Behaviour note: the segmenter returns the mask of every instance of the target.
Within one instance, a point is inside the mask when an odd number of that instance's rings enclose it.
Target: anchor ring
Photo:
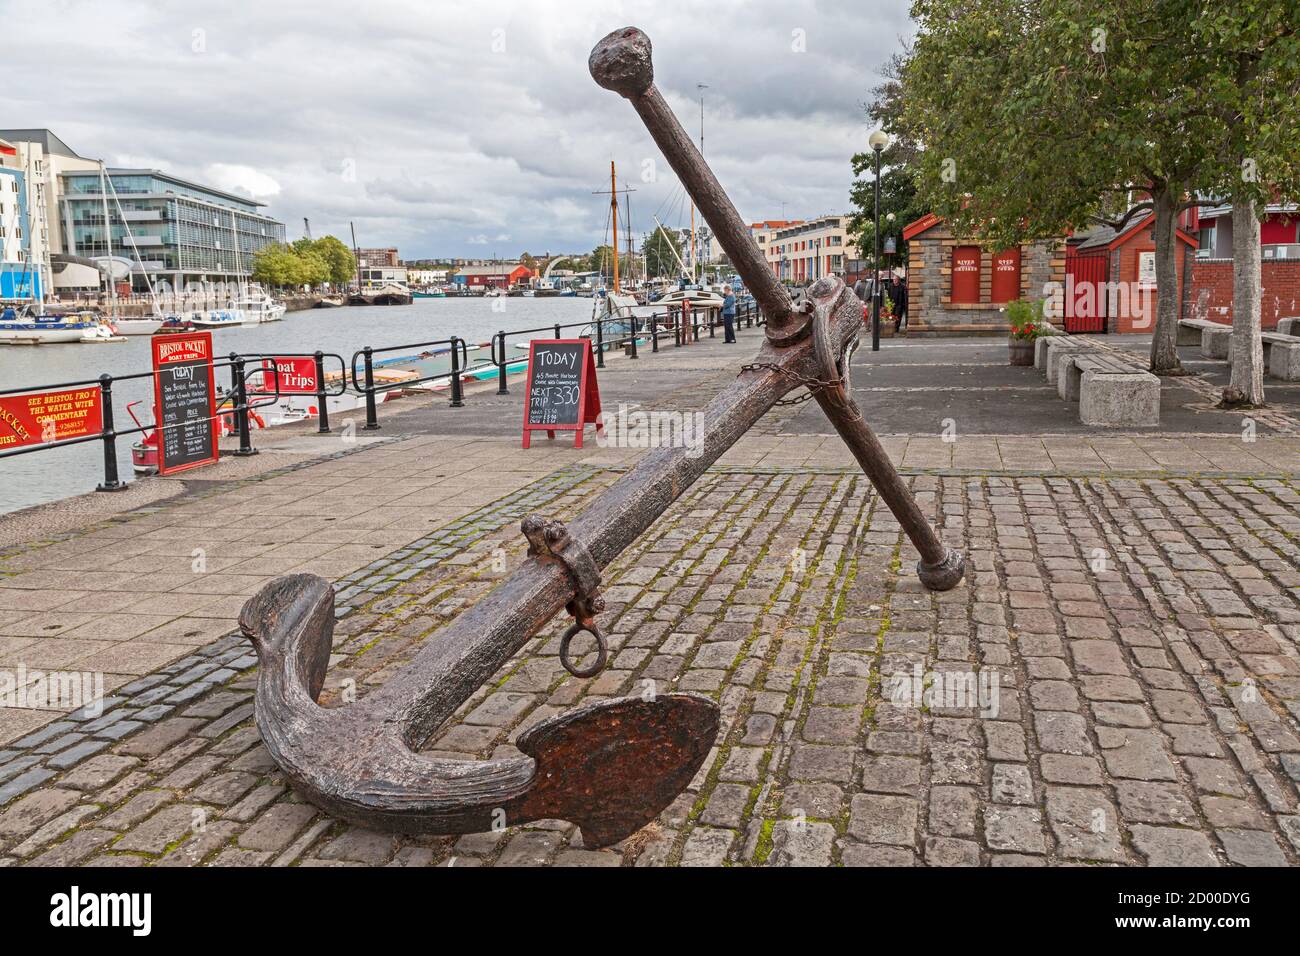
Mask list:
[[[608,657],[608,647],[604,636],[595,624],[584,624],[579,621],[574,621],[565,632],[561,639],[559,654],[561,662],[565,669],[575,677],[584,678],[595,676],[604,668]],[[598,657],[593,665],[584,669],[578,668],[572,661],[569,655],[571,639],[584,630],[596,639],[598,647]]]

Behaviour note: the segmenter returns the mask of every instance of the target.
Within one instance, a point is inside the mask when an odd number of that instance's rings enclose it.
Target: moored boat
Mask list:
[[[288,309],[283,303],[275,302],[267,292],[258,286],[252,286],[232,304],[233,309],[243,314],[242,324],[251,325],[282,320]]]
[[[125,336],[138,335],[150,335],[159,330],[165,321],[160,317],[154,318],[118,318],[114,323],[117,332]]]
[[[80,342],[89,334],[97,334],[98,322],[80,314],[47,316],[33,315],[25,307],[21,313],[10,307],[0,310],[0,344],[17,345],[32,345]]]
[[[212,328],[244,325],[244,313],[237,309],[209,309],[179,313],[179,315],[190,322],[194,327],[203,328]]]

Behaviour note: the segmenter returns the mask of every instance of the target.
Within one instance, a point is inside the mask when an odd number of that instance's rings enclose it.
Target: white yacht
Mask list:
[[[207,328],[234,326],[245,324],[245,317],[243,311],[238,309],[208,309],[179,312],[175,316],[184,321],[188,321],[196,327]]]
[[[118,334],[129,336],[136,335],[151,335],[159,329],[163,323],[163,318],[123,318],[119,317],[112,322]]]
[[[233,303],[234,309],[243,313],[242,324],[251,325],[282,320],[288,308],[282,303],[275,302],[269,294],[259,286],[251,286],[242,296]]]

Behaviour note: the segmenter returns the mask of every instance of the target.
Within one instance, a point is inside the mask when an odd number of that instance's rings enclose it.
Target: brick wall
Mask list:
[[[908,334],[924,336],[969,334],[1007,335],[1009,328],[1002,303],[993,303],[991,287],[994,249],[986,248],[980,252],[980,302],[956,303],[952,301],[952,254],[955,247],[974,243],[953,236],[944,223],[940,223],[909,240],[908,289],[909,293]],[[1064,281],[1064,240],[1041,240],[1021,246],[1020,298],[1029,300],[1044,298],[1047,283]]]
[[[1193,262],[1189,292],[1184,301],[1183,312],[1184,318],[1202,318],[1231,325],[1233,313],[1233,262],[1229,259],[1200,259]],[[1275,328],[1279,318],[1300,315],[1300,260],[1263,260],[1261,267],[1261,310],[1262,328]]]

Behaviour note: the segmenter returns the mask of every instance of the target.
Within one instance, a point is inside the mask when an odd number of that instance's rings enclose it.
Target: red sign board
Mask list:
[[[557,431],[566,430],[575,431],[575,448],[582,448],[584,426],[594,422],[599,432],[602,427],[598,420],[601,408],[594,361],[590,339],[531,340],[530,346],[523,428],[522,448],[530,448],[530,432],[545,430],[549,438],[554,438]]]
[[[975,246],[960,246],[953,249],[952,260],[952,287],[951,302],[956,304],[980,303],[980,248]]]
[[[219,429],[216,419],[216,399],[211,332],[201,331],[151,337],[155,393],[155,425],[159,439],[158,474],[164,475],[215,462],[218,458]]]
[[[313,357],[277,357],[263,361],[264,372],[259,391],[274,394],[277,390],[281,394],[315,394],[318,390],[315,361]]]
[[[996,303],[1007,303],[1018,299],[1020,295],[1021,255],[1019,247],[1014,247],[998,253],[992,259],[991,302]]]
[[[74,389],[31,393],[0,397],[0,450],[31,445],[44,444],[101,433],[102,427],[101,394],[98,385]]]

